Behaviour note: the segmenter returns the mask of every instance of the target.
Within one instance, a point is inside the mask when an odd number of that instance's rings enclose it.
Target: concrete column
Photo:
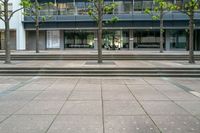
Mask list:
[[[98,48],[97,33],[97,31],[95,31],[94,34],[94,49],[97,50]]]
[[[165,37],[165,50],[168,51],[170,50],[170,33],[167,29],[166,31],[165,34],[166,32]]]
[[[24,29],[23,25],[19,25],[19,26],[16,30],[16,50],[25,50],[26,48],[26,33]]]
[[[197,30],[195,30],[194,33],[194,50],[197,50],[198,46],[198,45],[197,42],[198,44],[197,39],[198,36],[197,35]]]
[[[129,33],[129,50],[133,50],[134,41],[133,30],[130,30]]]
[[[60,50],[64,50],[64,31],[62,29],[60,32]]]

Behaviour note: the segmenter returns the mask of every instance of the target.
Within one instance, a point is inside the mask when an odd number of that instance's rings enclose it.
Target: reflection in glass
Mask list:
[[[64,47],[67,48],[93,48],[94,46],[94,32],[90,32],[76,31],[72,32],[66,31],[64,33]]]
[[[75,14],[75,10],[74,3],[72,2],[69,2],[65,3],[59,3],[57,4],[58,8],[59,15],[74,15]]]

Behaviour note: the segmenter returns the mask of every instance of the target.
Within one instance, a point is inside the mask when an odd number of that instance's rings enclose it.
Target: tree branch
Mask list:
[[[1,17],[0,16],[0,21],[1,19],[4,23],[6,21]]]
[[[9,18],[8,17],[9,21],[15,13],[23,9],[24,8],[20,8],[12,12]]]

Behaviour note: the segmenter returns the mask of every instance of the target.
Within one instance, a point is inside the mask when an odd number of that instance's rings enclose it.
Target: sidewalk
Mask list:
[[[39,61],[35,60],[37,61],[12,61],[12,64],[4,64],[4,61],[0,61],[0,68],[9,67],[30,67],[35,68],[33,67],[40,68],[49,68],[47,67],[56,68],[111,68],[109,67],[114,68],[200,68],[200,61],[196,61],[196,63],[194,64],[189,64],[188,61],[145,61],[135,61],[137,60],[131,61],[103,61],[106,63],[100,64],[95,63],[98,61],[75,61],[61,60],[43,61]]]
[[[0,77],[0,133],[162,133],[199,133],[200,129],[200,96],[195,96],[192,92],[199,94],[200,78],[128,78],[94,78],[96,77],[86,78],[46,77],[37,77]]]
[[[149,50],[144,49],[126,50],[104,50],[103,48],[103,54],[116,54],[129,55],[127,54],[136,55],[160,55],[158,54],[165,55],[188,55],[189,53],[189,51],[181,51],[183,50],[175,51],[164,51],[164,53],[160,53],[158,49],[156,51],[155,49]],[[18,51],[12,50],[12,54],[16,54],[18,55],[22,54],[26,55],[28,54],[41,55],[39,54],[43,55],[60,54],[73,55],[86,54],[93,55],[97,54],[97,50],[91,49],[69,49],[67,50],[40,50],[40,53],[35,53],[35,51]],[[200,51],[195,51],[193,52],[197,55],[200,55]],[[2,55],[4,54],[4,50],[0,50],[0,55]]]

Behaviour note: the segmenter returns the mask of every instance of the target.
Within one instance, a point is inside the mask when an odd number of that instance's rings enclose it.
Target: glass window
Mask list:
[[[93,48],[94,46],[94,32],[88,31],[76,31],[72,32],[68,31],[65,31],[64,34],[64,47],[67,48]]]
[[[66,3],[58,3],[58,7],[59,15],[74,15],[75,14],[75,10],[74,3],[72,2],[68,2]]]
[[[143,10],[144,12],[147,8],[151,10],[152,9],[153,1],[147,0],[148,1],[143,1]]]
[[[134,11],[142,11],[142,1],[140,0],[135,0],[134,3]]]
[[[116,2],[117,6],[115,10],[115,14],[131,14],[132,12],[133,6],[132,1],[116,1],[115,4]]]
[[[88,8],[89,5],[94,5],[90,2],[76,2],[77,14],[80,15],[87,15],[88,13],[87,14]]]
[[[53,5],[48,5],[45,7],[41,10],[40,9],[40,14],[41,16],[50,15],[50,16],[57,15],[58,14],[57,9],[57,7]]]
[[[128,14],[131,14],[133,10],[133,5],[132,1],[124,1],[124,12]]]
[[[182,6],[182,0],[176,0],[176,5],[181,6]]]
[[[77,14],[80,15],[84,15],[85,13],[85,2],[76,2]]]

